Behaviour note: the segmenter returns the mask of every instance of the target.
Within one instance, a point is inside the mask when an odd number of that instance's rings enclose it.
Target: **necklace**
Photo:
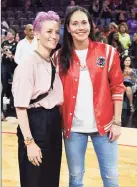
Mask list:
[[[48,62],[51,62],[51,58],[49,57],[46,58],[41,54],[37,51],[35,50],[36,53],[43,59]]]
[[[82,50],[75,50],[77,55],[78,55],[78,57],[80,60],[80,70],[83,71],[87,70],[87,65],[86,58],[88,50],[89,49],[85,49],[85,50],[80,51]]]
[[[52,63],[52,61],[50,57],[46,58],[42,57],[44,56],[42,55],[37,51],[35,49],[35,51],[39,57],[40,56],[42,59],[42,63],[45,67],[46,71],[51,75],[51,71],[50,73],[46,65],[43,61],[45,61],[49,63],[47,64],[51,63],[50,64]],[[53,65],[51,65],[51,66],[52,66]],[[51,68],[52,70],[52,67]]]
[[[50,76],[51,74],[52,69],[51,71],[52,68],[50,68],[50,71],[44,62],[42,60],[42,64],[46,67],[45,68]],[[51,64],[51,63],[50,62],[50,64]],[[51,67],[51,66],[50,65],[50,67]]]
[[[87,65],[80,65],[80,69],[81,71],[85,71],[88,70]]]

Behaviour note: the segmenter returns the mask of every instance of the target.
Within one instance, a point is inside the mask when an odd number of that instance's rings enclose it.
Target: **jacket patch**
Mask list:
[[[101,68],[103,68],[105,65],[106,61],[104,57],[99,57],[96,62],[97,65]]]

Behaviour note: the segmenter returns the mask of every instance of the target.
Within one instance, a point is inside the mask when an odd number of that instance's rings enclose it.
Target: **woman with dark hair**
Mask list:
[[[116,18],[116,22],[119,26],[121,23],[126,23],[126,19],[127,20],[125,12],[121,11],[117,14]]]
[[[16,32],[15,39],[16,42],[18,43],[20,40],[20,36],[18,32]]]
[[[126,94],[128,98],[130,106],[130,111],[133,112],[135,111],[133,104],[133,94],[132,87],[135,83],[135,72],[133,70],[132,65],[131,58],[130,56],[126,56],[122,59],[122,63],[123,69],[122,67],[123,71],[124,80],[124,84],[126,87]]]
[[[99,25],[99,20],[100,22],[99,18],[101,11],[101,7],[102,9],[100,0],[93,0],[93,2],[92,0],[88,10],[90,14],[93,18],[96,25]]]
[[[68,6],[67,6],[65,11],[65,15],[67,15],[67,14],[71,9],[72,8],[75,6],[75,1],[71,0],[70,1],[70,2]]]
[[[102,27],[107,26],[110,24],[112,17],[112,5],[110,1],[108,0],[103,0],[102,2],[101,0],[101,5],[102,3],[101,8],[102,6],[99,18],[101,19],[101,26],[104,26]]]
[[[112,46],[117,49],[117,50],[119,53],[119,54],[121,58],[124,52],[124,48],[120,41],[119,42],[118,32],[111,32],[108,37],[108,44]]]
[[[123,76],[120,67],[119,55],[115,49],[107,44],[96,42],[94,40],[93,23],[90,14],[83,7],[76,6],[67,14],[64,26],[64,36],[63,45],[61,49],[52,56],[57,64],[59,64],[59,70],[61,79],[63,84],[64,94],[64,102],[61,107],[63,120],[64,136],[65,147],[69,171],[69,187],[83,187],[83,179],[85,168],[85,154],[89,135],[92,140],[94,148],[98,158],[102,179],[105,187],[118,186],[118,172],[117,170],[118,154],[117,140],[121,132],[121,117],[123,94],[125,88],[123,84]]]
[[[104,43],[107,43],[108,42],[106,37],[105,36],[103,32],[99,31],[98,30],[95,34],[96,41]]]

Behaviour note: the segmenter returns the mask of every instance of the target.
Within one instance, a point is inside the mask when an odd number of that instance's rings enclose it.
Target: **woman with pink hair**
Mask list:
[[[19,161],[20,177],[21,187],[59,187],[60,165],[61,165],[62,145],[61,118],[59,110],[59,106],[63,101],[63,91],[61,81],[57,73],[50,57],[51,51],[56,48],[56,46],[59,40],[59,35],[60,19],[58,15],[52,11],[46,12],[39,12],[33,24],[35,35],[38,41],[38,46],[36,50],[30,53],[23,63],[19,64],[15,72],[13,82],[12,90],[14,98],[14,105],[16,109],[19,125],[17,129],[18,143],[18,157]]]

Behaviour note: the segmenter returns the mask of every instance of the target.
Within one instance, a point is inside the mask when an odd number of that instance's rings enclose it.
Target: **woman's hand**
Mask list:
[[[133,76],[134,75],[134,71],[133,73],[132,69],[124,71],[124,76]]]
[[[130,72],[129,70],[129,75],[132,76],[134,76],[134,72],[131,70]]]
[[[128,71],[124,71],[123,74],[124,76],[128,76],[128,74],[129,76]]]
[[[116,141],[119,137],[121,134],[121,126],[117,125],[116,126],[114,121],[110,130],[109,137],[110,142]]]
[[[33,142],[28,145],[27,146],[27,151],[28,159],[32,164],[36,166],[40,166],[40,165],[42,162],[42,154],[41,150],[37,145],[35,142]]]

